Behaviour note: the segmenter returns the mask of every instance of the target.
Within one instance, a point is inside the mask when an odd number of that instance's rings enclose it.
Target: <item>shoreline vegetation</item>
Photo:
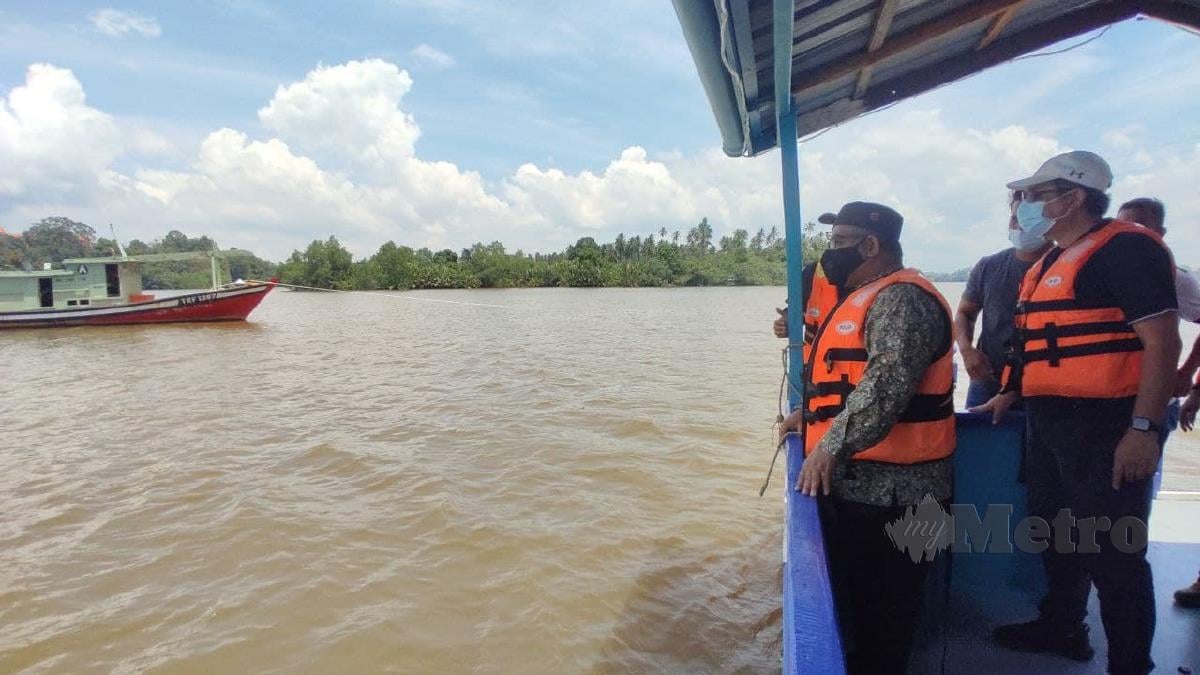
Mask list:
[[[563,287],[637,287],[782,285],[786,283],[785,241],[777,227],[759,229],[753,236],[743,228],[715,240],[711,225],[704,219],[686,231],[662,229],[644,236],[619,234],[612,242],[600,243],[587,236],[560,252],[544,253],[508,252],[502,242],[478,243],[459,251],[415,249],[388,241],[369,257],[358,260],[333,236],[310,243],[304,251],[294,251],[287,260],[276,264],[243,250],[226,250],[221,262],[223,279],[265,279],[276,275],[282,283],[336,290],[384,290]],[[44,218],[18,235],[0,231],[0,269],[39,269],[44,262],[60,263],[64,258],[118,255],[117,242],[97,236],[93,227],[62,217]],[[186,262],[145,263],[143,270],[145,288],[159,290],[209,287],[211,273],[207,266]],[[174,229],[161,238],[148,243],[134,239],[124,247],[129,255],[215,250],[217,244],[207,236],[190,237]],[[828,234],[812,223],[805,224],[804,264],[818,260],[828,245]],[[963,281],[970,269],[928,276],[935,281]]]

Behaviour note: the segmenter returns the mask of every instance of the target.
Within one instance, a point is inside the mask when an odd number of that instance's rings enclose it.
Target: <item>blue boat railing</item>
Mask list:
[[[789,437],[787,448],[787,472],[783,580],[783,673],[845,673],[844,656],[830,584],[824,544],[815,501],[792,490],[804,458],[799,438]],[[990,506],[1012,510],[1009,518],[1010,538],[1014,527],[1027,513],[1025,490],[1021,477],[1026,422],[1023,413],[1011,413],[999,424],[993,425],[990,414],[960,413],[956,415],[958,444],[955,455],[955,505],[973,505],[982,519]],[[998,553],[979,551],[952,553],[950,577],[953,588],[964,592],[1004,590],[1026,596],[1032,604],[1044,589],[1044,577],[1037,555],[1022,552]]]

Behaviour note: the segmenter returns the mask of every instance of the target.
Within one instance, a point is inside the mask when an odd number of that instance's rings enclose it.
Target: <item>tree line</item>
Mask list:
[[[334,237],[315,241],[277,265],[244,251],[227,251],[222,261],[222,277],[262,279],[277,275],[283,283],[340,290],[538,287],[781,285],[786,281],[785,240],[777,228],[760,229],[753,235],[741,228],[717,240],[706,217],[685,232],[662,229],[645,235],[620,235],[605,244],[585,236],[558,253],[508,252],[502,242],[478,243],[459,251],[415,249],[388,241],[369,257],[358,260]],[[118,254],[116,241],[98,237],[91,226],[62,217],[45,218],[17,236],[0,232],[0,268],[26,268],[69,258]],[[144,286],[149,289],[208,287],[211,273],[207,266],[189,262],[162,262],[143,266]],[[191,237],[173,230],[162,238],[147,243],[134,239],[125,248],[129,255],[215,250],[216,242],[206,236]],[[816,261],[828,246],[828,234],[809,222],[805,227],[803,262]]]
[[[777,228],[760,229],[752,236],[743,228],[716,240],[707,218],[683,233],[679,229],[669,234],[665,227],[644,236],[619,234],[612,242],[601,243],[584,236],[561,252],[546,253],[508,252],[502,242],[477,243],[460,251],[415,249],[388,241],[373,255],[357,262],[336,237],[314,241],[303,251],[295,251],[278,269],[283,283],[344,290],[536,287],[636,287],[738,285],[781,285],[786,281],[785,242]],[[828,245],[828,233],[816,231],[816,224],[807,224],[803,255],[805,263],[818,259]]]

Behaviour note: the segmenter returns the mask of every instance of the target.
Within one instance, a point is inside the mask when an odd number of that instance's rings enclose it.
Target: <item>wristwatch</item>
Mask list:
[[[1144,432],[1157,432],[1161,431],[1160,425],[1156,424],[1149,418],[1141,416],[1134,416],[1131,421],[1131,428],[1134,430]]]

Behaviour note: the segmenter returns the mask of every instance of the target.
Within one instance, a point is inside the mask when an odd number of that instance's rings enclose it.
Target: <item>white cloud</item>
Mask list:
[[[442,68],[454,66],[456,62],[454,58],[448,54],[438,49],[427,44],[421,44],[410,51],[410,55],[419,61],[434,66]]]
[[[301,149],[323,152],[377,168],[413,154],[420,131],[413,117],[399,109],[400,100],[411,90],[413,82],[408,72],[378,58],[329,67],[321,66],[307,74],[303,81],[278,88],[269,104],[258,111],[259,119],[267,129],[275,131]]]
[[[635,234],[687,228],[707,216],[720,236],[736,228],[781,227],[778,154],[731,160],[714,148],[702,152],[653,155],[638,145],[626,148],[602,170],[573,172],[528,163],[495,182],[449,162],[425,160],[417,153],[420,125],[401,105],[414,83],[406,71],[379,59],[316,67],[300,81],[281,87],[258,114],[270,137],[257,139],[240,130],[219,128],[190,150],[175,146],[140,122],[118,120],[87,105],[83,88],[70,71],[45,65],[31,66],[25,82],[0,99],[0,155],[13,160],[0,163],[0,219],[8,228],[59,213],[94,223],[115,222],[124,237],[153,238],[172,228],[213,235],[223,246],[247,248],[277,259],[317,238],[335,234],[362,257],[388,239],[413,246],[462,248],[476,241],[502,240],[511,249],[558,250],[583,235],[607,240],[620,231]],[[1018,126],[989,129],[960,128],[948,124],[937,111],[912,108],[862,119],[803,145],[801,159],[803,209],[807,219],[855,198],[891,203],[906,216],[904,240],[909,263],[931,270],[954,270],[1006,245],[1006,182],[1031,172],[1048,156],[1068,148],[1059,141]],[[1200,147],[1179,152],[1142,148],[1140,155],[1109,153],[1118,176],[1114,199],[1153,194],[1167,201],[1171,223],[1200,221],[1200,206],[1189,200],[1189,178],[1200,172]],[[1200,237],[1179,226],[1170,235],[1178,250],[1198,250]]]
[[[121,134],[112,117],[87,105],[83,87],[70,71],[47,64],[35,64],[28,67],[24,84],[14,88],[0,100],[0,190],[0,196],[16,199],[40,199],[50,195],[71,195],[86,191],[95,181],[100,172],[109,166],[123,150]]]
[[[617,228],[657,229],[658,224],[686,222],[700,219],[690,191],[678,182],[665,164],[648,160],[645,150],[637,146],[628,148],[599,175],[584,171],[577,175],[568,175],[556,169],[543,170],[531,164],[522,165],[513,177],[507,181],[506,193],[512,202],[529,206],[544,225],[569,224],[587,230],[610,230]]]
[[[136,33],[144,37],[158,38],[162,32],[161,27],[156,19],[132,12],[127,12],[110,8],[105,8],[92,13],[88,18],[96,29],[105,34],[114,37],[123,37],[130,33]]]

